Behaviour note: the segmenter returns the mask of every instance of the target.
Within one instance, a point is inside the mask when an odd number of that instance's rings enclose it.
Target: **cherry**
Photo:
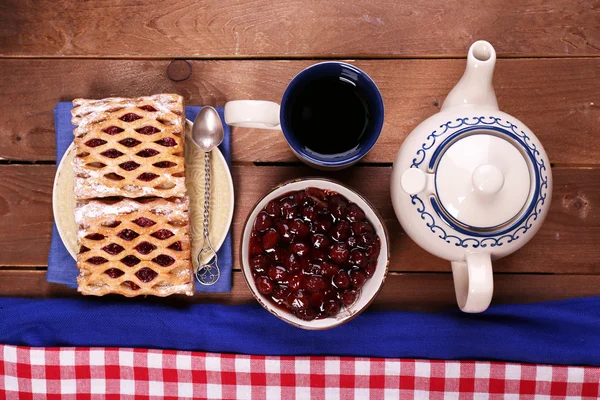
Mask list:
[[[308,292],[315,293],[323,290],[325,286],[325,285],[324,281],[322,277],[313,275],[307,278],[304,283],[304,287]]]
[[[346,271],[340,270],[333,278],[333,283],[337,288],[344,289],[349,287],[351,283],[350,277],[349,276]]]
[[[306,291],[302,290],[298,290],[298,291],[291,293],[288,299],[289,304],[291,309],[296,311],[299,310],[303,310],[308,308],[310,303],[310,297]]]
[[[339,221],[332,229],[331,232],[331,236],[334,240],[339,241],[345,241],[350,235],[350,224],[346,221],[341,220],[343,221]]]
[[[274,285],[272,281],[269,277],[265,276],[259,276],[255,281],[257,288],[259,292],[265,295],[272,293],[274,289]]]
[[[310,232],[310,227],[299,219],[295,219],[290,225],[290,228],[291,232],[299,238],[303,239],[307,237]]]
[[[124,249],[123,247],[115,243],[111,243],[103,247],[102,250],[112,255],[116,255],[123,251]]]
[[[326,218],[322,217],[318,219],[318,220],[316,227],[317,232],[326,233],[328,233],[331,228],[332,223]]]
[[[376,261],[369,261],[367,265],[364,270],[367,277],[368,278],[372,277],[376,269],[377,264]]]
[[[329,253],[331,259],[338,264],[343,264],[347,261],[349,254],[349,250],[348,252],[347,245],[343,242],[333,244],[331,247]]]
[[[352,203],[348,205],[347,213],[346,217],[348,221],[352,222],[361,221],[365,219],[366,217],[364,212],[357,204],[353,203]]]
[[[152,173],[151,173],[146,172],[141,174],[136,178],[139,180],[148,182],[153,180],[159,176],[159,175]]]
[[[380,253],[380,246],[378,242],[378,240],[367,247],[366,251],[366,255],[369,260],[369,261],[376,260],[377,260],[378,257]]]
[[[311,306],[313,310],[319,310],[323,309],[325,300],[326,300],[324,294],[321,292],[315,292],[311,294]]]
[[[167,161],[163,161],[155,163],[154,162],[153,166],[159,168],[170,168],[176,166],[177,166],[177,164],[173,162]]]
[[[294,201],[295,201],[297,205],[303,205],[307,199],[307,196],[305,191],[298,191],[293,194]]]
[[[328,259],[328,252],[324,249],[319,248],[321,249],[312,248],[309,252],[310,258],[313,260],[317,260],[324,261]]]
[[[160,130],[152,126],[144,126],[144,127],[136,129],[136,133],[137,132],[144,135],[151,135],[161,131]]]
[[[85,236],[86,239],[97,241],[102,240],[106,237],[103,235],[98,233],[95,233]]]
[[[346,241],[347,244],[349,248],[354,248],[358,246],[358,241],[356,237],[354,236],[350,236]]]
[[[309,250],[309,246],[305,243],[301,242],[296,242],[298,243],[294,243],[290,246],[290,250],[294,252],[296,254],[301,257],[305,255],[308,251]]]
[[[260,274],[264,273],[269,267],[271,263],[270,259],[263,254],[258,254],[250,260],[250,265],[252,269],[255,273]]]
[[[365,283],[367,279],[367,277],[365,273],[359,270],[355,270],[350,272],[350,279],[353,287],[356,288],[361,288]]]
[[[150,253],[156,249],[156,246],[148,242],[145,241],[140,243],[136,246],[133,248],[141,254],[146,255]]]
[[[267,274],[273,281],[279,282],[284,281],[287,277],[287,273],[285,268],[281,266],[275,266],[269,268]]]
[[[155,222],[152,220],[148,218],[144,217],[140,217],[132,221],[134,223],[141,227],[149,227],[155,225]]]
[[[348,201],[342,196],[338,194],[334,194],[329,198],[328,208],[332,215],[338,219],[341,219],[345,217],[347,212]]]
[[[257,216],[255,220],[254,227],[254,229],[260,232],[264,232],[265,231],[273,226],[273,218],[265,211],[261,211]]]
[[[100,153],[100,154],[105,157],[113,159],[116,158],[121,157],[124,153],[121,152],[115,149],[110,149]]]
[[[122,263],[129,267],[132,267],[138,264],[141,260],[135,256],[133,255],[129,255],[120,260]]]
[[[103,272],[106,274],[110,277],[114,279],[118,278],[123,275],[124,275],[124,272],[119,269],[115,268],[110,268]]]
[[[288,286],[292,291],[296,291],[300,289],[303,285],[304,277],[302,274],[294,274],[289,276],[288,282]]]
[[[275,247],[277,248],[268,251],[268,256],[273,260],[279,265],[283,265],[284,259],[288,256],[290,252],[286,249],[281,247]]]
[[[177,145],[177,144],[176,140],[170,137],[167,137],[154,142],[162,146],[167,147],[173,147]]]
[[[176,241],[178,242],[175,242],[169,246],[168,245],[168,249],[171,249],[175,251],[182,251],[182,245],[181,241]]]
[[[295,315],[300,319],[309,321],[315,319],[317,315],[316,315],[315,311],[309,308],[305,308],[307,309],[296,310]]]
[[[345,306],[350,306],[355,302],[358,295],[358,291],[355,289],[350,289],[343,291],[341,297],[342,301]]]
[[[107,143],[107,141],[100,139],[90,139],[89,141],[85,142],[85,145],[92,148],[100,146],[106,143]]]
[[[160,240],[164,240],[174,236],[174,233],[171,231],[167,229],[161,229],[151,234],[151,236],[156,238]]]
[[[156,112],[157,110],[153,107],[149,105],[142,105],[144,106],[140,106],[137,108],[150,112]]]
[[[130,241],[138,237],[139,235],[138,233],[132,230],[128,229],[124,229],[118,233],[117,236],[124,240],[129,241]]]
[[[84,253],[90,251],[90,248],[87,247],[82,245],[83,246],[80,246],[79,254]]]
[[[291,292],[289,288],[285,286],[278,285],[273,291],[271,294],[271,297],[277,305],[285,305],[287,304],[287,300]]]
[[[162,254],[160,255],[151,260],[155,263],[163,267],[167,267],[171,265],[175,262],[175,259],[167,255]]]
[[[280,236],[281,240],[286,243],[289,244],[293,242],[294,240],[294,236],[293,236],[289,226],[288,222],[284,220],[285,221],[278,221],[275,223],[275,227]]]
[[[145,283],[152,281],[158,274],[158,273],[151,269],[147,267],[144,267],[135,273],[139,280]]]
[[[304,273],[308,275],[320,275],[322,274],[321,267],[321,263],[319,262],[310,262],[305,265],[303,265],[303,270],[302,268],[303,273]]]
[[[289,253],[283,260],[285,268],[290,272],[296,272],[296,271],[300,270],[300,257],[298,256],[294,253]]]
[[[125,122],[132,122],[142,118],[142,117],[134,113],[128,113],[126,114],[125,114],[121,117],[119,119]]]
[[[111,126],[104,129],[102,131],[110,135],[115,135],[120,133],[124,131],[125,130],[121,128],[116,126]]]
[[[337,314],[340,310],[340,305],[339,301],[331,299],[330,300],[326,300],[324,304],[324,310],[327,314],[332,315],[333,315]]]
[[[105,263],[109,261],[103,257],[97,256],[94,257],[92,257],[86,260],[89,263],[95,265],[100,265]]]
[[[282,212],[282,216],[286,219],[293,219],[297,217],[298,215],[298,210],[293,199],[285,198],[281,203]]]
[[[279,241],[279,235],[276,230],[271,228],[272,229],[267,230],[264,235],[262,239],[262,245],[264,250],[267,250],[272,249],[276,247]]]
[[[120,164],[119,163],[119,167],[127,171],[131,171],[136,169],[141,165],[133,161],[128,161]]]
[[[265,209],[267,213],[271,216],[275,217],[279,217],[281,214],[281,207],[280,203],[276,200],[270,200]]]
[[[334,276],[338,273],[340,269],[336,264],[329,262],[323,262],[321,267],[321,271],[324,276],[331,278]]]
[[[134,147],[141,143],[141,141],[131,138],[125,138],[127,139],[122,139],[122,140],[117,143],[119,143],[124,146],[129,148]]]
[[[154,156],[157,154],[159,154],[159,151],[152,149],[144,149],[137,153],[136,155],[140,157],[147,158]]]
[[[367,262],[367,256],[361,250],[355,249],[350,252],[350,254],[348,260],[350,264],[356,265],[362,268],[366,266]]]
[[[132,290],[136,291],[140,289],[140,286],[131,281],[126,281],[121,284],[121,285],[129,288]]]
[[[313,206],[307,206],[302,209],[302,210],[301,214],[304,219],[314,224],[318,222],[318,216]]]
[[[374,234],[370,233],[362,233],[358,238],[358,243],[361,247],[365,248],[374,243],[375,243],[376,237]]]
[[[360,222],[356,222],[352,223],[352,230],[354,235],[358,235],[369,232],[374,232],[374,228],[373,227],[369,222],[365,221],[358,221]]]
[[[311,235],[311,240],[313,247],[318,249],[321,248],[327,248],[329,245],[329,241],[328,237],[323,234],[319,234],[317,233]]]
[[[249,242],[249,251],[251,256],[257,255],[262,253],[262,244],[261,240],[257,237],[252,237]]]
[[[327,199],[327,194],[321,189],[313,187],[310,187],[305,190],[306,194],[308,197],[321,202],[321,203]]]

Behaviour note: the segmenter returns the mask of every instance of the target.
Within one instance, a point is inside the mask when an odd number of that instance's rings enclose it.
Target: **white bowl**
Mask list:
[[[361,313],[374,299],[383,285],[388,270],[389,256],[389,242],[386,228],[381,217],[371,204],[362,196],[352,189],[338,182],[321,178],[305,178],[286,182],[278,186],[258,201],[249,216],[244,227],[240,253],[244,277],[253,295],[262,306],[277,317],[292,325],[303,329],[314,330],[328,329],[343,324]],[[381,243],[381,249],[375,272],[371,278],[367,280],[361,290],[358,298],[354,304],[341,310],[336,316],[327,318],[309,321],[302,320],[289,311],[277,306],[257,290],[249,263],[249,242],[254,222],[256,217],[269,201],[290,192],[301,190],[309,187],[314,187],[334,191],[344,196],[351,202],[355,203],[364,211],[368,221],[373,225]]]

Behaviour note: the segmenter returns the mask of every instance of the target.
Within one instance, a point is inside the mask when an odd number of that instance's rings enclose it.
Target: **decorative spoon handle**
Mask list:
[[[198,267],[195,272],[195,275],[198,282],[204,285],[212,285],[217,282],[220,276],[220,270],[218,266],[218,257],[210,242],[209,231],[211,180],[210,152],[205,152],[205,183],[204,204],[203,237],[203,245],[198,255]],[[204,255],[208,260],[206,263],[202,264],[202,259]]]

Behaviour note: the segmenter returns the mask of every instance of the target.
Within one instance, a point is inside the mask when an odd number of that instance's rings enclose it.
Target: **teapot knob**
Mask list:
[[[481,164],[472,172],[472,183],[476,190],[487,195],[493,195],[500,191],[504,184],[504,176],[501,170],[497,166],[490,164]]]

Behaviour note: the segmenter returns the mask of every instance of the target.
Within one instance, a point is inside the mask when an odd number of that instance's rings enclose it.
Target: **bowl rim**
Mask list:
[[[355,189],[339,181],[333,179],[314,176],[309,176],[285,181],[275,186],[257,200],[250,210],[245,220],[242,230],[242,235],[240,239],[240,249],[239,254],[241,266],[242,274],[250,292],[257,302],[266,310],[281,320],[295,327],[306,330],[325,330],[337,327],[350,321],[367,309],[379,294],[386,280],[389,271],[390,255],[389,236],[387,228],[382,217],[374,205]],[[306,326],[292,321],[277,313],[272,309],[276,306],[266,305],[265,303],[252,288],[249,281],[246,270],[246,265],[250,271],[249,262],[244,260],[243,252],[245,233],[247,227],[250,221],[250,218],[260,203],[262,202],[276,190],[294,183],[315,180],[332,183],[343,187],[352,192],[366,204],[373,212],[382,228],[386,245],[387,252],[385,262],[385,269],[379,285],[369,300],[362,307],[346,317],[341,319],[330,325],[318,327],[314,327],[309,325],[311,321],[306,321]],[[290,312],[282,310],[286,313]]]

